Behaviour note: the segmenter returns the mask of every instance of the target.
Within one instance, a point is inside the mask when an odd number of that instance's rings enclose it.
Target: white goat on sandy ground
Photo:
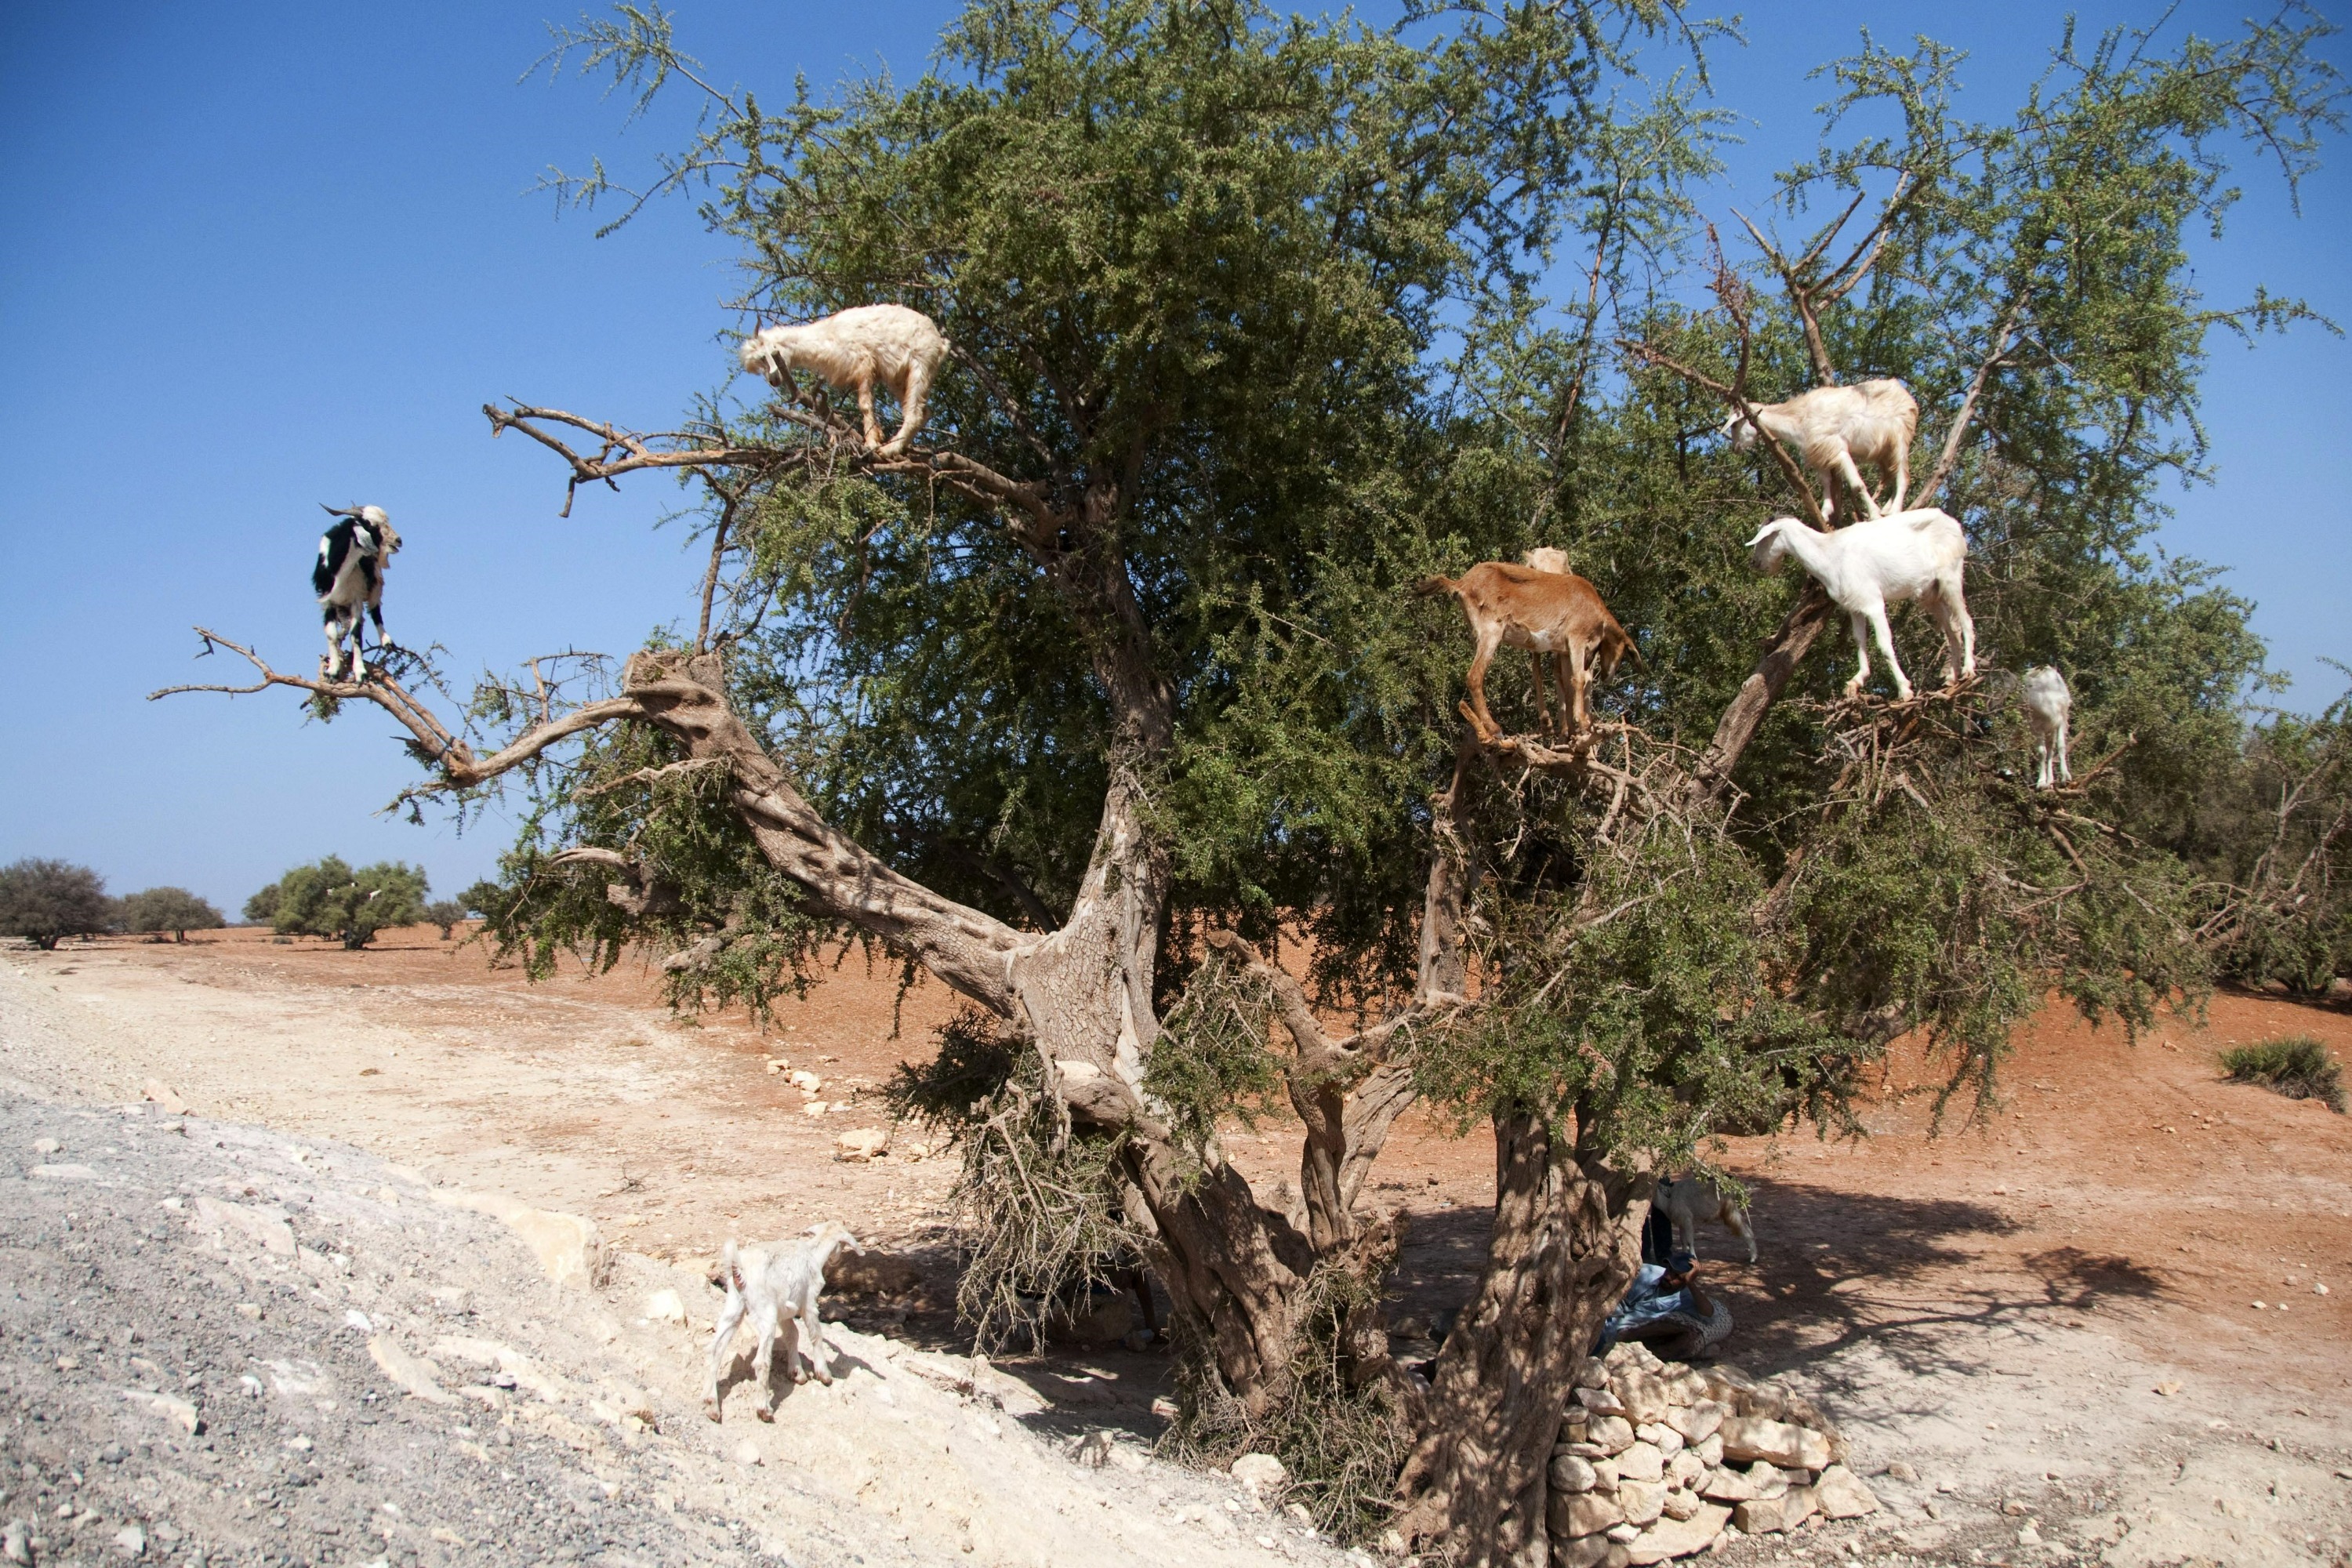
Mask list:
[[[2067,683],[2055,667],[2042,666],[2029,669],[2021,682],[2021,695],[2036,743],[2038,768],[2036,788],[2051,789],[2056,782],[2072,782],[2067,749],[2072,698]]]
[[[754,1369],[760,1401],[757,1411],[762,1420],[772,1420],[773,1399],[771,1379],[774,1344],[780,1334],[784,1338],[787,1373],[794,1382],[805,1381],[796,1363],[803,1357],[821,1384],[833,1383],[828,1350],[822,1334],[819,1302],[827,1265],[841,1247],[860,1248],[856,1237],[838,1222],[825,1221],[811,1226],[802,1237],[740,1248],[730,1237],[721,1254],[719,1279],[728,1293],[716,1323],[709,1361],[706,1404],[710,1420],[720,1421],[719,1380],[738,1327],[749,1317],[759,1336]]]
[[[1795,449],[1822,485],[1822,513],[1824,523],[1833,522],[1836,479],[1843,477],[1861,499],[1868,517],[1882,516],[1882,510],[1863,479],[1858,465],[1867,463],[1894,477],[1894,496],[1885,511],[1901,512],[1907,491],[1909,449],[1916,433],[1917,403],[1900,381],[1880,377],[1850,385],[1816,388],[1780,403],[1757,406],[1752,419],[1734,409],[1721,427],[1736,450],[1748,450],[1759,439],[1759,426]]]
[[[1857,645],[1858,668],[1844,689],[1849,698],[1858,694],[1870,671],[1869,637],[1874,635],[1892,673],[1900,700],[1909,700],[1914,692],[1893,647],[1886,605],[1916,599],[1936,620],[1947,644],[1947,681],[1975,674],[1974,626],[1964,602],[1963,580],[1967,544],[1960,523],[1938,509],[1922,509],[1869,519],[1835,531],[1822,532],[1793,518],[1780,518],[1766,524],[1749,542],[1754,568],[1767,574],[1777,571],[1782,560],[1793,553],[1838,606],[1847,612]]]
[[[834,388],[856,391],[866,444],[887,457],[898,456],[924,423],[926,395],[950,345],[928,315],[900,305],[885,304],[854,308],[810,323],[771,326],[742,342],[738,352],[745,370],[762,375],[772,386],[798,395],[791,372],[803,367]],[[874,394],[877,382],[898,397],[903,409],[898,432],[885,445],[876,414]]]
[[[1701,1219],[1719,1223],[1746,1244],[1748,1262],[1757,1262],[1759,1247],[1747,1207],[1711,1182],[1686,1177],[1679,1179],[1663,1178],[1657,1183],[1654,1202],[1658,1211],[1669,1216],[1677,1247],[1696,1256],[1696,1231]]]

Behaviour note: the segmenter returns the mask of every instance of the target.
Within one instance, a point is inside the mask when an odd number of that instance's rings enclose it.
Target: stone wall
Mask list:
[[[1622,1345],[1583,1363],[1551,1463],[1549,1524],[1555,1568],[1612,1568],[1660,1563],[1706,1550],[1728,1531],[1752,1534],[1793,1530],[1816,1513],[1841,1520],[1875,1511],[1879,1504],[1864,1483],[1847,1468],[1844,1441],[1811,1401],[1773,1384],[1756,1381],[1729,1365],[1685,1366],[1665,1363],[1641,1345]]]

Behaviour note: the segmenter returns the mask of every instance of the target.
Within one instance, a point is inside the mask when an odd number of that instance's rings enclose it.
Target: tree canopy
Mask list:
[[[329,856],[315,863],[297,866],[248,900],[245,910],[247,920],[268,920],[278,933],[318,936],[341,942],[347,949],[364,949],[383,929],[419,922],[425,918],[426,876],[421,868],[398,862],[382,862],[355,870],[338,857]]]
[[[1699,206],[1724,124],[1690,74],[1637,68],[1709,43],[1677,10],[1650,5],[1417,8],[1391,29],[1217,0],[980,0],[950,28],[926,73],[765,104],[683,53],[666,13],[631,8],[560,37],[557,51],[637,93],[699,93],[704,128],[646,191],[684,190],[740,249],[742,325],[889,300],[930,314],[955,345],[915,445],[885,456],[824,399],[706,396],[667,434],[524,405],[487,409],[588,484],[667,471],[690,488],[710,553],[701,604],[629,658],[485,683],[453,730],[391,672],[360,684],[260,672],[259,680],[388,710],[432,771],[412,798],[509,793],[524,815],[499,895],[466,898],[530,965],[652,945],[681,1005],[749,1003],[821,981],[824,946],[858,936],[971,1003],[905,1101],[961,1121],[976,1302],[1024,1300],[1136,1250],[1168,1285],[1187,1355],[1185,1439],[1211,1458],[1250,1444],[1281,1452],[1328,1522],[1387,1521],[1488,1562],[1525,1549],[1570,1373],[1629,1274],[1646,1171],[1707,1159],[1716,1132],[1811,1121],[1846,1133],[1860,1074],[1906,1032],[1940,1049],[1967,1114],[1989,1110],[2011,1028],[2052,990],[2131,1029],[2203,987],[2212,958],[2197,781],[2249,755],[2241,701],[2262,660],[2241,603],[2146,550],[2164,479],[2203,476],[2198,378],[2210,332],[2262,333],[2310,315],[2294,300],[2201,299],[2185,245],[2224,224],[2242,152],[2297,180],[2338,122],[2339,82],[2312,49],[2328,27],[2298,7],[2219,41],[2161,28],[2060,41],[2015,115],[1979,121],[1955,107],[1960,58],[1928,40],[1833,61],[1820,146],[1729,240]],[[1756,574],[1743,543],[1767,518],[1820,513],[1793,454],[1713,439],[1727,411],[1870,374],[1902,378],[1923,409],[1914,498],[1964,520],[1983,674],[1905,702],[1845,699],[1820,589]],[[1643,655],[1581,737],[1478,736],[1453,719],[1468,639],[1416,580],[1562,545]],[[1376,1302],[1395,1236],[1360,1196],[1395,1115],[1419,1099],[1496,1132],[1497,1215],[1486,1273],[1426,1386],[1388,1362]],[[2082,777],[2067,791],[2030,789],[2014,677],[2048,661],[2074,684]],[[1302,1127],[1298,1202],[1277,1213],[1223,1159],[1220,1126],[1286,1104]],[[1506,660],[1491,688],[1505,714],[1530,710]],[[572,195],[632,201],[599,167]]]
[[[126,896],[120,903],[119,922],[122,930],[133,932],[170,933],[184,943],[189,930],[217,930],[226,923],[221,911],[198,896],[182,888],[166,886],[150,889]]]
[[[0,868],[0,934],[27,939],[43,950],[51,950],[64,938],[97,934],[113,929],[117,915],[115,902],[105,894],[103,881],[94,870],[61,860],[28,858]]]

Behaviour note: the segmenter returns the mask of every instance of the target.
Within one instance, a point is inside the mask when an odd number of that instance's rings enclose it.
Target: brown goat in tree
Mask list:
[[[1594,674],[1610,679],[1623,658],[1631,654],[1637,668],[1646,668],[1632,639],[1604,604],[1593,584],[1580,575],[1496,561],[1476,564],[1457,580],[1433,575],[1418,583],[1413,592],[1423,597],[1451,593],[1461,603],[1476,640],[1476,651],[1468,672],[1469,710],[1484,739],[1500,733],[1485,701],[1484,679],[1496,650],[1505,644],[1530,650],[1538,709],[1545,731],[1554,731],[1553,715],[1544,679],[1544,659],[1550,658],[1556,684],[1568,700],[1570,734],[1581,734],[1591,727],[1586,693]]]

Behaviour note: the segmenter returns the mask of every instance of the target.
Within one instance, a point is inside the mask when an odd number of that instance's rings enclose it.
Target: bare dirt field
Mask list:
[[[1708,1276],[1739,1320],[1725,1355],[1758,1374],[1788,1372],[1843,1424],[1887,1510],[1863,1527],[1736,1542],[1727,1563],[1829,1556],[1959,1563],[2344,1563],[2352,1531],[2352,1119],[2221,1079],[2213,1055],[2228,1042],[2307,1032],[2352,1058],[2352,1015],[2225,994],[2202,1026],[2174,1019],[2135,1045],[2053,1012],[2026,1033],[2005,1073],[2006,1107],[1985,1124],[1929,1138],[1925,1063],[1901,1058],[1865,1112],[1865,1141],[1734,1140],[1724,1162],[1753,1184],[1761,1260],[1748,1266],[1721,1231],[1703,1235]],[[864,1164],[833,1159],[841,1132],[887,1125],[874,1091],[952,1009],[936,984],[905,993],[855,957],[763,1036],[737,1016],[678,1024],[641,973],[566,974],[534,987],[425,927],[357,953],[236,930],[171,945],[110,942],[0,956],[0,1073],[24,1091],[104,1105],[138,1100],[148,1079],[165,1080],[196,1116],[348,1144],[437,1182],[591,1217],[646,1271],[705,1259],[726,1237],[773,1237],[831,1217],[925,1268],[929,1297],[849,1304],[851,1323],[908,1345],[955,1346],[943,1226],[953,1159],[911,1157],[919,1131],[900,1130],[892,1157]],[[1406,1217],[1402,1304],[1417,1312],[1458,1304],[1476,1272],[1491,1184],[1489,1144],[1409,1118],[1375,1175],[1374,1200]],[[1148,1439],[1167,1358],[1111,1346],[1019,1368],[1056,1406],[1032,1422],[1052,1436],[1106,1424]],[[1283,1127],[1234,1134],[1230,1152],[1268,1191],[1292,1157]],[[1153,1518],[1176,1529],[1183,1505],[1162,1499]],[[823,1080],[803,1093],[775,1060]]]

